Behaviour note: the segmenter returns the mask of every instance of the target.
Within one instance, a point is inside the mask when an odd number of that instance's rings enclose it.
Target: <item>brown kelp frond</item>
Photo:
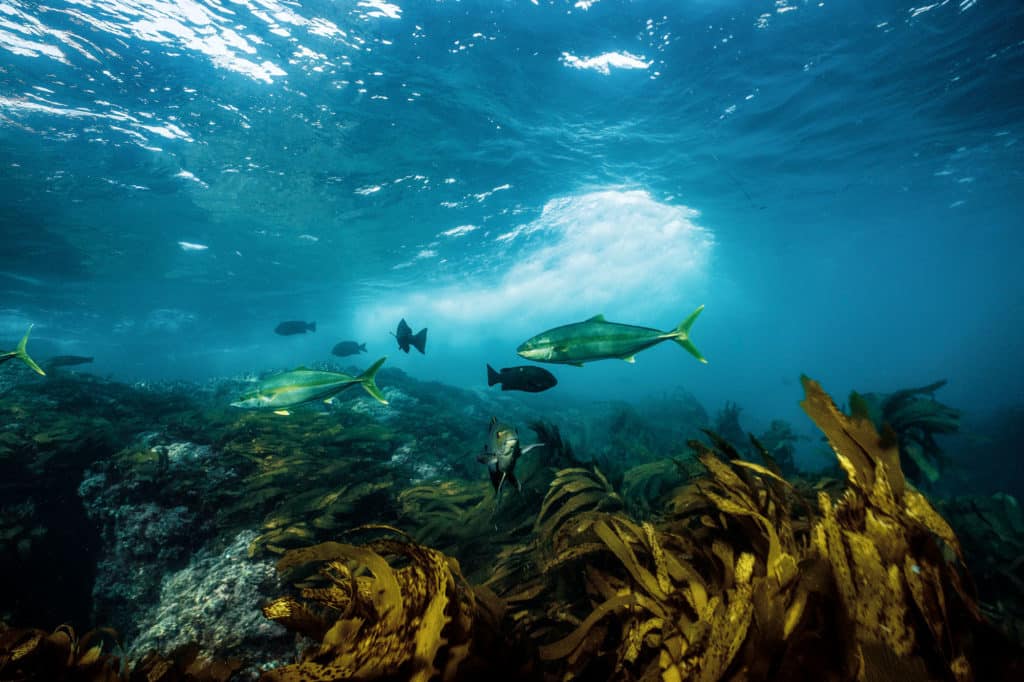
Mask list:
[[[509,604],[509,617],[519,635],[535,641],[563,635],[576,626],[592,605],[586,593],[587,583],[579,579],[580,571],[588,571],[592,553],[604,551],[604,546],[589,530],[589,521],[605,516],[603,510],[621,511],[622,501],[600,470],[572,467],[556,472],[536,518],[536,534],[527,544],[505,548],[499,555],[487,584]]]
[[[494,504],[492,487],[485,481],[474,481],[448,480],[404,489],[398,496],[399,513],[404,527],[408,528],[417,540],[427,545],[444,549],[454,548],[486,534]]]
[[[844,416],[816,382],[803,377],[806,398],[801,404],[826,436],[849,479],[849,489],[837,502],[820,492],[818,502],[821,518],[812,531],[812,552],[831,564],[839,597],[853,625],[863,674],[873,674],[867,650],[880,648],[898,657],[915,655],[945,670],[942,674],[963,680],[972,676],[968,661],[969,635],[981,618],[972,594],[966,589],[961,571],[962,555],[958,540],[947,522],[938,514],[924,496],[904,481],[896,446],[883,441],[868,419]]]
[[[64,625],[49,633],[35,629],[21,629],[7,628],[0,623],[0,680],[49,680],[72,679],[87,682],[121,682],[125,679],[118,657],[104,651],[103,637],[113,635],[109,630],[93,630],[79,638],[70,626]]]
[[[242,665],[238,659],[224,660],[212,660],[201,657],[198,644],[179,647],[165,656],[152,651],[133,666],[128,682],[227,682]]]
[[[944,379],[927,386],[902,390],[889,394],[860,394],[853,392],[849,399],[854,415],[868,417],[878,430],[891,432],[899,446],[903,466],[912,480],[933,483],[939,478],[944,460],[941,449],[934,438],[936,434],[956,433],[960,426],[960,412],[936,400],[933,393],[946,384]]]
[[[393,521],[396,507],[394,499],[397,476],[385,461],[358,456],[288,452],[284,454],[267,453],[248,460],[248,470],[229,498],[225,500],[215,512],[221,523],[226,524],[235,519],[263,518],[262,533],[250,545],[250,555],[266,552],[280,554],[288,549],[311,544],[333,537],[348,528],[372,520]],[[346,431],[340,430],[323,437],[335,439]]]
[[[622,509],[622,501],[609,482],[599,470],[574,467],[559,470],[552,481],[536,518],[535,528],[541,538],[551,539],[565,521],[582,511],[613,510]]]
[[[635,517],[647,518],[662,508],[668,496],[690,479],[686,463],[678,459],[660,459],[633,467],[625,471],[621,486],[622,496],[631,514]]]
[[[317,478],[304,478],[305,492],[294,493],[294,483],[288,487],[286,481],[295,481],[296,472],[276,467],[273,474],[266,474],[249,487],[256,499],[275,500],[274,508],[264,518],[261,535],[254,539],[250,546],[250,556],[266,551],[281,554],[288,549],[306,545],[334,536],[355,524],[373,519],[390,520],[388,512],[394,513],[394,481],[373,462],[361,462],[357,460],[340,460],[321,465],[322,474]],[[247,501],[243,498],[238,504],[257,504],[251,498]]]
[[[652,524],[632,522],[619,514],[590,514],[573,524],[581,546],[595,545],[606,558],[602,561],[590,561],[583,575],[592,606],[572,632],[539,648],[541,659],[559,664],[564,678],[586,678],[647,679],[661,675],[663,679],[723,679],[732,667],[754,621],[753,582],[756,559],[751,553],[734,554],[729,546],[720,544],[708,553],[723,563],[703,562],[710,575],[703,575],[690,560],[694,553],[702,551],[686,537],[658,531]]]
[[[212,660],[201,657],[198,644],[180,647],[166,656],[152,651],[129,668],[121,657],[110,652],[117,647],[117,634],[109,628],[97,628],[79,638],[70,626],[62,625],[50,634],[41,630],[7,628],[0,622],[0,680],[49,682],[60,680],[79,682],[226,682],[242,666],[239,660]]]
[[[578,468],[559,471],[537,516],[537,539],[503,554],[491,584],[507,599],[517,631],[534,641],[549,673],[554,679],[882,679],[891,672],[906,678],[972,679],[976,669],[971,659],[982,624],[961,563],[959,542],[947,523],[903,477],[895,445],[884,441],[868,420],[844,416],[816,383],[806,380],[805,410],[824,432],[849,481],[836,498],[831,481],[817,486],[785,480],[754,438],[751,451],[762,454],[765,464],[748,461],[723,439],[708,433],[713,446],[690,442],[705,473],[679,488],[653,524],[628,518],[601,473]]]
[[[272,682],[278,681],[399,678],[408,680],[453,679],[461,662],[469,655],[476,595],[462,576],[457,561],[433,549],[405,540],[381,538],[362,546],[331,542],[286,552],[278,564],[278,569],[298,580],[299,597],[282,597],[263,608],[265,616],[320,641],[305,651],[297,663],[264,673],[261,679]]]
[[[814,381],[805,376],[801,379],[805,389],[806,397],[800,404],[806,413],[825,434],[834,453],[848,478],[849,485],[859,492],[869,496],[875,492],[902,495],[905,483],[899,460],[898,448],[893,444],[883,442],[872,422],[866,418],[848,417],[838,409],[828,394]],[[876,486],[876,475],[881,475],[885,480]]]

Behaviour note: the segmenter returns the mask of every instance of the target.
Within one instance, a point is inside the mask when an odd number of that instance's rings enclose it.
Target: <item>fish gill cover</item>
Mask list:
[[[1024,7],[1013,0],[837,3],[629,0],[136,2],[93,0],[48,4],[12,0],[0,5],[0,615],[0,677],[112,679],[225,679],[234,675],[454,678],[501,672],[512,677],[725,678],[827,673],[836,678],[1013,678],[1024,626],[1020,466],[1024,313],[1021,137],[1024,132]],[[587,357],[587,367],[546,363],[555,379],[535,394],[487,388],[486,369],[523,365],[518,346],[555,328],[604,318],[559,337],[547,359]],[[497,498],[479,458],[492,416],[518,432],[514,485]],[[298,381],[313,376],[357,377],[386,355],[371,398],[360,389],[330,395]],[[296,395],[275,411],[242,412],[230,404],[285,383]],[[809,383],[805,403],[820,433],[797,407],[804,371],[846,400],[838,408]],[[286,627],[317,641],[296,658]],[[332,351],[345,341],[366,345],[342,365]],[[708,358],[705,366],[671,342],[673,333]],[[400,319],[419,340],[397,338]],[[700,305],[693,328],[678,327]]]

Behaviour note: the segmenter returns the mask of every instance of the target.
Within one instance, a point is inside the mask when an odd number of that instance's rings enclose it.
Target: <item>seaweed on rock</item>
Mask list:
[[[363,546],[329,542],[287,552],[278,563],[278,570],[296,578],[300,597],[284,596],[263,607],[265,616],[318,641],[304,651],[297,663],[266,672],[261,679],[267,682],[287,682],[305,680],[372,679],[392,678],[409,680],[454,679],[462,663],[469,657],[478,595],[461,574],[457,560],[406,539],[378,538]]]

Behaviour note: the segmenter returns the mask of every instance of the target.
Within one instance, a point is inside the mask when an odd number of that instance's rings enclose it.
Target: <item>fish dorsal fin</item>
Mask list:
[[[606,320],[603,314],[598,314],[586,320],[588,322],[605,322]]]
[[[632,364],[635,363],[635,357],[634,355],[630,355],[622,358],[625,362]]]
[[[295,368],[291,371],[309,371],[309,369],[304,365],[300,365]]]

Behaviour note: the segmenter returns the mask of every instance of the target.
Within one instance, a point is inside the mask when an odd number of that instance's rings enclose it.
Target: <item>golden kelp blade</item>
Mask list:
[[[290,628],[310,634],[320,633],[320,642],[303,653],[298,663],[269,671],[261,679],[271,681],[358,679],[375,679],[399,676],[420,682],[436,678],[452,679],[468,653],[475,605],[474,592],[464,580],[455,561],[437,551],[411,542],[381,539],[362,546],[331,542],[286,552],[277,565],[281,572],[318,568],[318,577],[300,584],[301,601],[290,598],[279,598],[263,609],[266,616]],[[333,614],[320,624],[317,612]],[[405,562],[401,568],[392,568],[392,562]]]
[[[493,583],[509,601],[511,618],[520,634],[536,642],[550,679],[746,680],[751,679],[883,679],[894,670],[906,680],[937,674],[957,680],[972,679],[971,638],[977,630],[976,605],[963,587],[960,563],[941,558],[960,555],[956,536],[927,500],[903,479],[897,448],[881,440],[870,421],[844,416],[816,383],[806,379],[805,409],[824,432],[848,478],[847,489],[837,496],[818,486],[783,480],[776,469],[743,460],[740,453],[715,435],[714,449],[691,441],[705,476],[677,489],[661,514],[642,524],[627,517],[620,505],[606,507],[616,494],[604,477],[581,467],[558,472],[538,513],[534,540],[502,553]]]

